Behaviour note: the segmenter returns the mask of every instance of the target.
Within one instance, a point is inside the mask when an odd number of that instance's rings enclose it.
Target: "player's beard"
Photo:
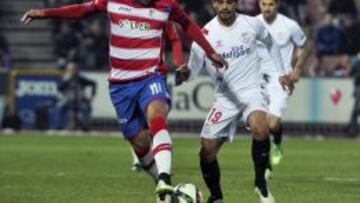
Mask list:
[[[229,26],[235,21],[236,17],[236,13],[228,12],[230,13],[223,13],[223,15],[220,11],[219,14],[218,13],[220,19],[222,23],[228,26]]]
[[[156,0],[134,0],[137,2],[144,5],[148,5]]]
[[[267,22],[271,22],[275,19],[276,15],[276,12],[266,11],[268,12],[265,12],[263,13],[264,17]]]

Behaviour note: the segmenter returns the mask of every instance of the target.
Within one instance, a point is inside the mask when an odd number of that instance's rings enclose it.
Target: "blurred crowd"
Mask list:
[[[54,53],[57,58],[57,65],[59,68],[63,68],[69,63],[76,63],[84,69],[91,70],[107,70],[108,66],[108,33],[107,16],[102,14],[96,14],[84,19],[80,21],[69,21],[55,20],[51,21],[51,27],[54,45]],[[46,7],[57,7],[69,4],[81,3],[84,1],[78,0],[46,0]]]
[[[11,58],[9,49],[9,45],[5,37],[0,33],[0,67],[8,69],[11,67]]]

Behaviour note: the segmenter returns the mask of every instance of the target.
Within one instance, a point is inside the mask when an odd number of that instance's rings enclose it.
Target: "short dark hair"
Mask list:
[[[280,0],[273,0],[277,3],[279,3]],[[259,0],[261,1],[263,0]]]

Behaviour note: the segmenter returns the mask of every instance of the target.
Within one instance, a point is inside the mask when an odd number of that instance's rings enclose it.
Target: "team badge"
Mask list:
[[[251,44],[254,39],[254,36],[250,33],[246,32],[241,34],[241,38],[242,42],[248,45]]]

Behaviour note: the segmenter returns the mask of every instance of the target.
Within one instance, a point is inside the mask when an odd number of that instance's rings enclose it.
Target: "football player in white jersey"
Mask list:
[[[267,121],[267,105],[266,96],[264,90],[261,86],[262,82],[262,75],[260,71],[260,58],[257,46],[259,40],[270,50],[271,57],[276,59],[278,65],[282,66],[279,47],[274,43],[262,23],[257,18],[235,13],[235,8],[236,0],[213,0],[213,7],[218,15],[208,23],[203,30],[204,35],[220,55],[228,61],[229,67],[225,70],[215,68],[206,57],[205,53],[201,49],[198,44],[194,43],[192,47],[189,60],[187,64],[181,66],[178,70],[183,78],[183,80],[192,79],[197,75],[202,67],[205,66],[215,86],[215,101],[204,123],[201,134],[200,165],[204,180],[211,193],[208,203],[219,203],[223,202],[223,196],[220,184],[220,170],[217,158],[217,154],[224,143],[233,138],[239,118],[241,118],[250,126],[253,139],[252,146],[252,155],[255,171],[255,188],[256,192],[259,196],[261,203],[270,203],[274,202],[274,198],[268,189],[265,177],[265,170],[268,164],[270,147],[269,131]],[[285,71],[279,68],[279,75],[278,82],[292,89]]]
[[[298,23],[291,19],[279,13],[278,12],[278,0],[259,0],[261,12],[257,17],[267,29],[273,40],[279,45],[282,59],[286,73],[289,74],[290,78],[293,82],[297,82],[298,80],[305,62],[310,52],[310,44]],[[278,71],[276,66],[272,66],[273,70],[269,71],[265,75],[267,82],[266,87],[269,100],[269,115],[268,120],[270,132],[273,136],[274,144],[272,145],[271,156],[271,165],[278,165],[282,157],[282,150],[281,146],[282,140],[282,128],[281,119],[287,106],[289,96],[289,92],[283,89],[278,82]],[[295,64],[293,69],[291,64]]]

